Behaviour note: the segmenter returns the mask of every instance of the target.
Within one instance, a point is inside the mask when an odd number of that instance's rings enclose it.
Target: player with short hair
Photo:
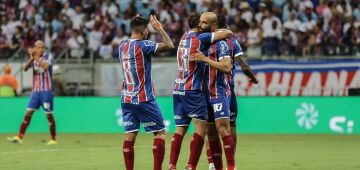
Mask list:
[[[216,169],[223,169],[222,162],[222,153],[221,144],[219,138],[219,133],[223,142],[223,146],[227,162],[227,170],[235,170],[235,163],[234,159],[235,153],[234,141],[230,131],[230,114],[229,107],[230,87],[227,79],[228,75],[227,74],[231,72],[232,66],[229,46],[226,40],[221,40],[211,45],[208,51],[208,58],[204,53],[200,52],[191,56],[191,61],[201,61],[207,63],[205,70],[205,87],[207,92],[207,100],[209,116],[208,123],[208,131],[207,135],[209,139],[210,147],[214,164]],[[217,28],[217,18],[215,14],[211,12],[206,12],[201,15],[199,27],[200,32],[214,32]]]
[[[174,48],[174,46],[161,24],[154,15],[150,15],[150,22],[153,28],[160,33],[164,43],[156,43],[152,41],[148,41],[149,32],[148,27],[149,21],[142,17],[138,16],[133,18],[130,23],[131,31],[131,35],[130,39],[120,42],[119,47],[119,56],[121,63],[124,76],[122,92],[122,101],[121,105],[122,109],[125,132],[125,139],[123,145],[123,153],[125,162],[126,170],[134,170],[134,145],[141,123],[147,132],[153,132],[154,134],[153,150],[154,160],[154,170],[161,170],[165,152],[165,128],[162,114],[155,100],[155,99],[151,77],[151,60],[150,55],[153,53],[157,53],[172,49]]]
[[[21,144],[26,130],[30,123],[33,113],[38,110],[41,105],[44,110],[49,123],[51,138],[46,145],[52,145],[57,144],[56,137],[56,130],[55,121],[53,115],[53,101],[54,95],[53,91],[52,76],[53,56],[45,53],[45,47],[44,42],[39,40],[40,41],[36,41],[34,47],[29,49],[28,51],[30,58],[24,68],[26,72],[31,66],[33,69],[33,77],[32,92],[23,122],[21,123],[20,130],[17,136],[10,138],[6,138],[11,142]]]
[[[232,68],[231,73],[227,75],[227,82],[229,83],[231,95],[230,94],[230,99],[229,103],[230,107],[230,130],[232,137],[233,137],[235,146],[234,147],[236,152],[237,138],[236,127],[236,123],[238,111],[236,96],[234,90],[235,83],[234,82],[235,68],[236,70],[235,62],[239,63],[244,74],[248,76],[251,83],[257,84],[258,82],[257,78],[255,77],[250,68],[243,57],[243,52],[241,47],[239,43],[234,37],[231,37],[226,39],[227,42],[229,46],[229,50],[231,58]],[[226,29],[227,27],[227,22],[226,17],[222,15],[218,15],[218,29]],[[213,162],[211,153],[210,148],[207,148],[207,155],[209,163],[209,167],[211,167],[216,168],[213,166]],[[206,143],[208,146],[208,141]]]
[[[173,104],[176,129],[172,139],[169,166],[169,170],[175,170],[182,143],[183,137],[186,133],[190,122],[194,121],[195,129],[190,146],[190,150],[191,150],[188,162],[187,169],[195,170],[199,160],[204,142],[204,137],[206,134],[206,130],[207,108],[203,86],[205,63],[192,61],[189,61],[189,57],[199,50],[206,53],[206,49],[210,46],[212,42],[232,36],[232,32],[227,30],[213,33],[207,33],[201,34],[197,33],[200,16],[200,13],[192,13],[188,18],[188,23],[191,30],[183,35],[180,41],[177,53],[178,72],[174,87],[173,96],[174,100]]]

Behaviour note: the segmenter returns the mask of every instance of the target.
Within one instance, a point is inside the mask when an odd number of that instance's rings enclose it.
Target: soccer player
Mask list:
[[[198,26],[200,18],[200,13],[192,13],[188,19],[188,24],[191,30],[183,35],[180,41],[177,53],[178,68],[178,72],[174,87],[173,96],[174,100],[173,104],[174,110],[174,117],[176,126],[176,130],[172,139],[169,166],[169,170],[175,170],[182,143],[183,137],[187,131],[190,122],[194,121],[195,129],[190,146],[190,150],[191,150],[187,167],[189,169],[195,170],[200,157],[204,141],[204,137],[206,134],[206,126],[207,108],[205,95],[203,91],[204,73],[205,63],[201,62],[189,61],[189,56],[197,52],[198,48],[206,54],[206,49],[210,46],[212,42],[232,36],[232,32],[227,30],[211,33],[198,34]]]
[[[227,81],[227,74],[231,72],[232,66],[229,46],[226,40],[221,40],[211,45],[211,46],[208,50],[208,57],[201,52],[195,54],[190,57],[190,61],[201,61],[207,63],[205,70],[205,87],[207,92],[207,100],[209,116],[208,123],[208,135],[213,161],[216,169],[218,170],[223,169],[222,162],[222,153],[221,144],[219,138],[219,133],[223,142],[223,146],[227,162],[227,170],[235,170],[235,163],[234,159],[235,153],[234,141],[230,131],[230,114],[229,107],[230,87]],[[216,30],[217,18],[214,13],[206,12],[201,15],[199,27],[199,32],[213,32]]]
[[[165,128],[162,114],[155,100],[155,99],[151,77],[151,60],[150,55],[153,53],[158,53],[175,48],[169,37],[156,17],[152,15],[150,18],[150,23],[155,30],[159,32],[164,42],[162,43],[154,43],[156,42],[146,40],[149,34],[148,25],[149,21],[139,16],[132,19],[130,23],[131,33],[130,39],[120,42],[119,47],[119,56],[121,63],[124,76],[122,91],[122,101],[121,105],[122,109],[125,132],[125,139],[123,145],[123,154],[125,162],[126,170],[134,170],[134,145],[141,123],[147,132],[152,132],[154,135],[153,147],[154,165],[154,170],[161,170],[165,152]]]
[[[235,65],[235,61],[239,63],[244,74],[248,76],[251,83],[257,84],[258,82],[257,78],[255,77],[250,68],[246,62],[243,58],[243,52],[241,47],[239,43],[235,38],[231,37],[232,38],[227,38],[226,40],[229,46],[229,48],[231,59],[232,65],[232,69],[230,74],[227,74],[227,80],[229,84],[230,88],[231,95],[230,96],[230,130],[232,137],[233,137],[235,146],[233,147],[236,149],[237,140],[236,125],[236,121],[238,112],[236,96],[234,90],[234,85],[235,85],[234,81],[235,69],[236,69]],[[218,29],[226,29],[227,27],[227,22],[226,17],[222,15],[218,15]],[[207,155],[209,163],[209,167],[212,167],[213,163],[211,152],[208,147],[207,151]]]
[[[45,54],[45,46],[43,41],[36,41],[34,47],[29,49],[28,51],[30,58],[24,68],[25,71],[32,67],[33,69],[33,79],[32,92],[24,120],[21,124],[20,129],[18,135],[11,138],[6,138],[11,142],[21,144],[26,130],[30,123],[33,114],[36,109],[37,111],[41,105],[44,110],[49,123],[50,128],[51,140],[48,141],[47,145],[53,145],[57,144],[56,137],[56,129],[55,122],[53,114],[53,99],[54,97],[52,81],[52,74],[53,56],[49,54]]]

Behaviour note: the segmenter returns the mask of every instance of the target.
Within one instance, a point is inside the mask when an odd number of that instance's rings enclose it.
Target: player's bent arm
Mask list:
[[[207,57],[201,52],[198,49],[198,53],[196,53],[190,56],[190,61],[201,61],[206,63],[213,68],[214,68],[222,72],[227,74],[231,72],[232,67],[231,60],[230,56],[226,57],[225,57],[219,61],[215,61]]]
[[[51,63],[45,62],[40,60],[40,58],[35,58],[35,59],[39,64],[39,66],[45,70],[47,70],[49,68],[50,64]]]
[[[258,82],[257,78],[254,75],[251,70],[251,69],[244,59],[242,55],[237,55],[239,56],[235,56],[236,61],[240,64],[241,68],[245,75],[249,77],[251,82],[257,84]]]
[[[230,56],[228,57],[226,57],[220,60],[221,61],[217,61],[211,60],[212,59],[206,57],[204,62],[205,62],[210,66],[222,72],[227,74],[231,72],[232,67],[231,60]]]
[[[233,33],[232,31],[228,30],[221,30],[214,32],[214,35],[213,42],[217,42],[216,41],[232,37]]]
[[[159,43],[157,44],[158,46],[156,50],[156,53],[158,53],[169,50],[174,48],[174,46],[170,38],[167,34],[162,28],[159,32],[164,42],[163,43]]]
[[[25,72],[32,66],[34,59],[32,58],[31,57],[23,68]]]

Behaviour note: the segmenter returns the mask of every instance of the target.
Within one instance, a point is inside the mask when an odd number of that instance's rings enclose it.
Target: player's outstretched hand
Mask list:
[[[155,15],[151,15],[150,18],[150,22],[153,28],[157,31],[159,31],[163,29],[162,25],[157,19]]]
[[[204,61],[206,57],[200,50],[197,50],[197,53],[191,55],[189,59],[191,61]]]

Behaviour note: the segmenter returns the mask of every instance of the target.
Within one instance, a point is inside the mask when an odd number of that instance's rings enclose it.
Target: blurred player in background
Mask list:
[[[209,57],[206,57],[202,51],[191,56],[191,61],[201,61],[207,63],[205,70],[205,87],[207,92],[207,102],[209,115],[208,124],[208,131],[207,135],[209,139],[210,147],[214,164],[216,169],[223,169],[222,160],[222,154],[221,143],[219,139],[219,133],[223,142],[223,146],[227,162],[227,170],[235,170],[235,163],[234,159],[235,153],[235,146],[233,138],[230,132],[230,114],[229,107],[230,87],[227,78],[229,73],[231,73],[232,67],[230,52],[230,48],[226,40],[220,40],[210,46],[208,53]],[[199,27],[199,32],[214,32],[217,28],[217,18],[214,13],[206,12],[201,15]]]
[[[33,113],[38,110],[41,105],[45,112],[47,118],[49,122],[51,138],[46,145],[52,145],[57,144],[56,137],[56,130],[55,121],[53,115],[53,96],[54,98],[52,79],[52,74],[53,56],[49,54],[45,54],[45,47],[44,42],[39,40],[35,42],[34,48],[30,48],[28,51],[30,58],[24,68],[25,71],[32,67],[33,69],[33,78],[32,93],[28,105],[27,109],[26,114],[22,123],[21,122],[20,130],[18,135],[8,139],[8,141],[15,143],[21,144],[26,130],[30,123]]]
[[[132,19],[130,24],[131,30],[131,39],[120,42],[119,47],[119,55],[124,75],[122,94],[122,101],[121,105],[122,109],[125,132],[125,139],[123,145],[123,152],[126,168],[126,170],[134,170],[134,145],[141,123],[147,132],[153,132],[154,134],[153,150],[154,162],[154,170],[161,170],[165,152],[165,128],[162,114],[155,100],[155,99],[151,77],[151,60],[150,55],[153,53],[158,53],[175,48],[169,37],[164,30],[161,24],[153,14],[150,18],[150,22],[153,28],[160,33],[164,43],[157,43],[147,40],[149,35],[148,25],[149,21],[139,16]]]
[[[229,104],[230,106],[230,131],[232,136],[234,140],[235,147],[234,147],[236,152],[237,139],[236,124],[236,123],[238,111],[237,104],[236,96],[234,90],[235,83],[234,82],[235,69],[236,69],[235,61],[239,63],[244,74],[248,76],[251,83],[257,84],[258,82],[257,78],[255,77],[250,68],[243,57],[243,52],[241,47],[238,41],[233,37],[230,38],[227,38],[226,40],[228,44],[231,58],[232,67],[231,71],[227,76],[227,80],[229,84],[230,88],[230,92],[231,92]],[[226,29],[227,27],[227,22],[226,17],[222,15],[218,15],[218,29]],[[209,169],[215,169],[213,162],[211,153],[208,141],[206,139],[207,149],[207,155],[209,163]]]
[[[193,121],[195,126],[195,131],[190,146],[190,150],[191,150],[187,167],[189,169],[195,170],[201,154],[204,142],[204,138],[206,134],[206,129],[207,109],[205,93],[203,91],[204,73],[205,63],[193,61],[189,61],[189,56],[197,52],[199,49],[205,53],[207,48],[215,41],[232,36],[232,32],[226,30],[213,33],[207,33],[201,34],[197,33],[200,17],[200,13],[192,13],[188,19],[188,24],[191,30],[183,35],[180,41],[177,53],[178,68],[178,72],[174,87],[173,95],[174,101],[173,105],[174,111],[174,117],[176,126],[176,130],[172,139],[169,166],[169,170],[175,170],[180,151],[183,138],[187,131],[190,122]]]

